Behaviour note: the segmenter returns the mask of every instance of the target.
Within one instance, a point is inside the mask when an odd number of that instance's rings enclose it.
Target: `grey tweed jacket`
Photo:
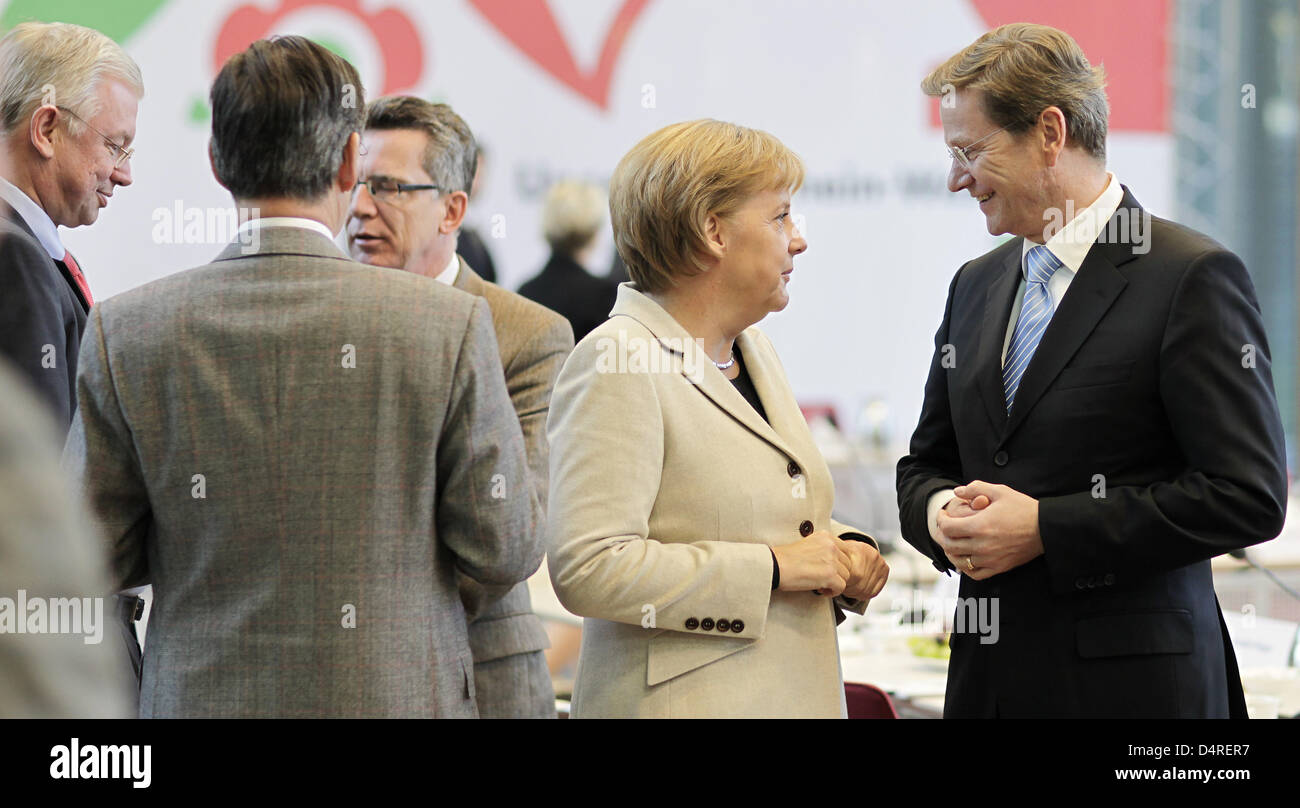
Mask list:
[[[78,476],[107,535],[117,586],[154,585],[140,702],[140,716],[395,716],[472,717],[477,715],[470,652],[456,571],[490,585],[489,598],[502,595],[541,563],[540,508],[531,490],[520,428],[505,387],[487,303],[424,277],[355,264],[324,236],[299,227],[262,229],[256,250],[234,242],[211,264],[168,277],[97,304],[88,322],[76,384],[78,407],[63,461]]]

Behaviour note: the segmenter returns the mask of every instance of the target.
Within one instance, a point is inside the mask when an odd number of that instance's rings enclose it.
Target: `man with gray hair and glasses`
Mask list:
[[[506,384],[524,436],[533,491],[544,505],[548,489],[548,454],[545,427],[552,390],[561,366],[573,346],[573,333],[563,316],[481,278],[457,252],[457,240],[477,166],[477,147],[469,126],[448,106],[406,95],[376,99],[367,110],[362,176],[351,201],[347,240],[353,256],[363,263],[429,277],[485,300],[490,307]],[[479,715],[494,718],[555,718],[554,694],[543,650],[550,646],[545,630],[532,608],[527,585],[522,582],[500,599],[491,598],[480,584],[461,574],[459,587],[468,616]]]
[[[530,486],[521,432],[507,392],[486,302],[420,276],[357,264],[335,245],[358,174],[365,98],[355,68],[308,38],[288,36],[254,42],[223,65],[211,88],[213,172],[246,218],[239,235],[212,263],[166,277],[103,302],[92,310],[77,380],[78,408],[63,459],[84,483],[110,542],[117,586],[154,585],[140,697],[140,717],[476,717],[473,665],[456,575],[464,573],[498,597],[537,569],[542,555],[540,512]]]
[[[65,429],[76,405],[73,390],[80,339],[93,298],[81,267],[62,244],[58,228],[92,225],[117,188],[132,183],[130,159],[143,83],[138,66],[116,43],[96,30],[65,23],[21,23],[0,40],[0,201],[0,330],[0,349],[34,385]]]
[[[63,438],[75,411],[74,384],[81,338],[93,297],[80,265],[60,240],[59,228],[92,225],[118,186],[129,185],[138,105],[144,91],[140,69],[119,45],[98,31],[73,24],[28,22],[17,25],[0,40],[0,355],[11,361],[53,415]],[[144,607],[142,598],[124,594],[113,599],[113,614],[137,683],[140,671],[140,650],[134,626]]]

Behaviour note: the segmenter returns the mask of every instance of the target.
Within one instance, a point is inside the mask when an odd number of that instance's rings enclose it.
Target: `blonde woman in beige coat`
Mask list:
[[[586,619],[573,703],[574,717],[843,717],[846,708],[835,633],[840,607],[861,612],[884,585],[889,570],[870,537],[832,520],[833,490],[830,474],[809,432],[772,345],[753,324],[786,306],[794,257],[808,247],[790,218],[790,197],[804,179],[800,158],[767,133],[713,120],[676,123],[645,138],[622,159],[611,181],[611,211],[616,243],[634,282],[622,285],[610,318],[579,343],[564,365],[554,391],[548,425],[550,447],[549,568],[555,590],[565,607]]]

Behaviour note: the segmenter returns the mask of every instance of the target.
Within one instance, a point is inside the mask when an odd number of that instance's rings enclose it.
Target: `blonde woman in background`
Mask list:
[[[548,261],[539,274],[522,285],[519,294],[565,316],[573,329],[575,340],[579,340],[607,318],[615,300],[617,284],[605,278],[593,276],[589,271],[600,233],[606,222],[606,194],[593,185],[575,181],[563,181],[551,186],[545,198],[542,211],[542,232],[552,251]]]
[[[634,282],[620,286],[611,317],[574,348],[556,383],[548,425],[551,456],[548,544],[551,579],[563,605],[586,620],[573,701],[573,717],[843,717],[846,711],[836,635],[840,607],[860,612],[883,587],[889,571],[872,538],[832,520],[832,479],[805,423],[772,345],[754,325],[770,312],[786,308],[794,257],[808,247],[790,218],[790,196],[802,184],[804,169],[798,157],[769,133],[703,119],[669,126],[645,138],[622,159],[611,180],[610,203],[615,242]]]

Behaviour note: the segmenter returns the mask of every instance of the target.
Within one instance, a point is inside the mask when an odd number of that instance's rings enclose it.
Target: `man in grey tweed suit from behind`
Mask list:
[[[367,264],[394,268],[432,278],[488,301],[508,389],[523,432],[534,491],[543,505],[548,491],[548,456],[545,426],[552,389],[565,358],[573,348],[573,333],[565,317],[479,277],[455,251],[477,165],[477,146],[468,125],[448,106],[409,96],[394,96],[376,99],[367,109],[362,172],[367,187],[353,196],[348,225],[348,244],[354,258]],[[496,718],[555,718],[554,693],[544,653],[550,642],[539,619],[533,612],[526,583],[517,584],[504,598],[490,602],[482,586],[462,574],[460,595],[470,617],[469,631],[480,716]]]
[[[255,42],[226,63],[212,87],[214,173],[240,206],[259,210],[213,263],[168,277],[101,303],[91,312],[76,383],[79,409],[63,459],[78,475],[107,534],[118,586],[154,584],[140,698],[140,716],[392,716],[475,717],[474,680],[457,572],[483,583],[488,598],[501,596],[540,564],[539,506],[531,493],[522,438],[504,383],[487,304],[428,279],[353,263],[329,237],[341,229],[357,174],[364,103],[356,71],[343,60],[300,36]]]

